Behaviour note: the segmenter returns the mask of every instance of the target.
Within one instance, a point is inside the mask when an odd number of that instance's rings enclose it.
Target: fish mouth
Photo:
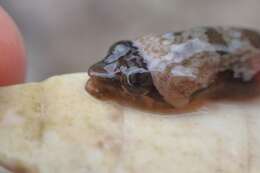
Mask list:
[[[120,83],[117,81],[109,80],[106,78],[101,77],[97,76],[93,76],[95,77],[90,77],[87,82],[85,88],[88,92],[89,93],[95,97],[101,99],[105,100],[112,97],[114,95],[118,94],[122,92],[120,88]]]
[[[114,93],[118,93],[118,91],[120,87],[120,81],[116,79],[116,75],[112,72],[108,70],[110,69],[104,68],[107,64],[106,65],[104,61],[101,61],[91,66],[88,70],[88,72],[89,78],[85,87],[88,92],[92,95],[100,99],[105,99],[110,98],[113,94]]]

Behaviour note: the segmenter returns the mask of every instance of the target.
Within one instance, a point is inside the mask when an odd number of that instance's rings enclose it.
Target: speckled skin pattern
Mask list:
[[[114,69],[113,72],[114,76],[125,76],[125,71],[132,69],[138,69],[142,68],[144,72],[151,74],[152,83],[164,100],[175,107],[181,107],[189,103],[192,95],[197,92],[210,86],[216,79],[219,73],[228,70],[232,70],[235,78],[239,78],[246,82],[251,80],[260,69],[260,34],[256,31],[247,29],[228,27],[196,27],[188,30],[177,32],[171,32],[160,35],[153,34],[141,37],[131,41],[132,46],[139,52],[135,54],[135,59],[142,59],[146,66],[135,65],[137,64],[117,65],[113,64]],[[130,58],[129,53],[121,57],[117,57],[116,61],[127,60]],[[96,76],[92,73],[89,73],[91,77]],[[127,52],[125,48],[121,52]],[[110,75],[112,72],[106,70]],[[134,57],[131,53],[131,59]],[[119,77],[110,77],[115,79]]]

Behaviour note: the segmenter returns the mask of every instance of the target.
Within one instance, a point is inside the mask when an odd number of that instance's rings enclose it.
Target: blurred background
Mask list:
[[[91,64],[104,56],[109,46],[117,40],[130,39],[149,33],[162,33],[168,31],[172,31],[200,25],[232,25],[248,27],[252,27],[260,30],[260,21],[258,17],[260,10],[260,0],[130,0],[37,0],[0,0],[0,5],[4,7],[15,20],[23,35],[27,50],[29,67],[27,81],[38,81],[53,75],[66,73],[79,72],[85,72]]]

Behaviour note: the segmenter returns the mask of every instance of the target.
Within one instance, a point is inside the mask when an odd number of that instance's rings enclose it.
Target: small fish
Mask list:
[[[256,31],[248,29],[231,27],[196,27],[188,30],[176,32],[170,32],[160,35],[153,34],[141,37],[134,40],[121,41],[114,44],[109,50],[107,55],[104,59],[90,67],[88,71],[91,80],[100,81],[106,81],[101,85],[94,86],[98,88],[87,88],[88,91],[95,90],[97,93],[102,91],[101,88],[109,88],[105,92],[117,93],[118,92],[123,92],[133,96],[149,96],[153,92],[157,91],[165,102],[177,108],[182,107],[189,104],[193,95],[199,91],[204,90],[214,84],[221,72],[229,71],[233,71],[233,77],[245,82],[251,81],[256,74],[260,71],[260,33]]]

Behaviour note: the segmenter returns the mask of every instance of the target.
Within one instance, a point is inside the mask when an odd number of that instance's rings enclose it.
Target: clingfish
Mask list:
[[[177,108],[182,107],[189,104],[195,94],[202,90],[206,90],[215,83],[221,73],[227,71],[232,71],[232,78],[241,80],[243,82],[250,82],[260,70],[260,32],[248,29],[232,27],[197,27],[187,30],[175,32],[170,32],[160,35],[154,34],[148,35],[132,40],[119,41],[110,48],[104,59],[89,68],[88,73],[90,77],[89,82],[100,84],[93,86],[87,85],[87,90],[94,95],[102,95],[102,92],[110,92],[110,94],[115,94],[121,92],[131,96],[149,96],[156,92],[160,95],[161,99],[170,105]]]

